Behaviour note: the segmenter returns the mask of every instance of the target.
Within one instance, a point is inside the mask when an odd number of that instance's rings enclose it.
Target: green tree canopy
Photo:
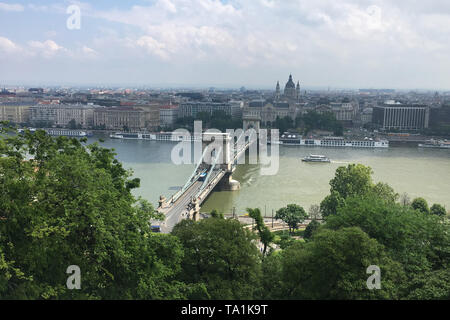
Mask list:
[[[401,263],[408,275],[409,281],[403,283],[405,292],[411,292],[410,283],[415,277],[422,274],[448,268],[450,261],[450,232],[448,223],[444,222],[440,217],[421,212],[399,204],[388,203],[379,198],[372,195],[362,197],[352,197],[346,200],[345,206],[339,208],[337,214],[329,217],[324,227],[335,230],[346,227],[359,227],[372,238],[376,239],[379,243],[385,246],[386,250],[393,259]]]
[[[284,287],[283,281],[282,264],[282,251],[273,251],[268,254],[262,262],[262,292],[263,290],[262,297],[264,299],[285,299],[283,287]]]
[[[423,213],[430,213],[430,209],[429,209],[427,201],[423,198],[416,198],[412,201],[411,205],[414,209],[419,211]]]
[[[320,226],[320,223],[316,220],[312,220],[307,226],[304,233],[304,239],[308,239],[308,240],[312,238],[313,234],[317,231]]]
[[[217,218],[224,219],[224,215],[223,213],[218,211],[217,209],[213,209],[210,214],[212,218]]]
[[[446,211],[445,207],[439,204],[433,204],[433,205],[430,209],[430,213],[439,216],[445,216],[447,212]]]
[[[265,224],[259,208],[254,209],[250,208],[247,208],[247,212],[248,212],[250,217],[254,219],[256,224],[256,229],[258,233],[260,240],[263,245],[263,256],[265,256],[268,245],[273,241],[274,237],[274,236],[270,231],[268,227]]]
[[[336,171],[335,177],[330,182],[330,194],[321,202],[320,207],[323,217],[325,218],[336,213],[339,207],[344,205],[347,198],[354,196],[362,196],[371,194],[387,202],[394,203],[400,197],[389,185],[382,183],[374,184],[371,176],[373,172],[371,168],[360,164],[351,164],[346,167],[339,167]]]
[[[260,296],[260,278],[261,274],[260,253],[252,241],[256,238],[252,231],[245,229],[236,219],[205,219],[198,222],[190,220],[183,220],[173,228],[172,234],[179,238],[185,249],[185,254],[182,264],[182,273],[179,279],[188,284],[202,284],[206,286],[208,294],[201,298],[222,299],[252,299]]]
[[[0,297],[8,299],[73,299],[77,298],[110,299],[159,299],[184,297],[182,284],[171,280],[179,272],[182,255],[182,246],[175,237],[168,235],[156,235],[151,232],[149,221],[160,217],[154,213],[152,206],[143,200],[135,199],[130,190],[139,186],[139,180],[130,178],[131,172],[126,171],[115,158],[112,150],[100,147],[96,144],[86,146],[83,140],[71,139],[64,137],[52,138],[43,131],[13,136],[3,134],[0,138],[0,270]],[[81,270],[81,290],[70,290],[66,289],[67,269],[71,265],[78,265]]]
[[[304,209],[300,206],[296,204],[290,204],[283,208],[277,210],[276,214],[275,219],[279,219],[285,222],[289,227],[289,231],[290,233],[294,230],[298,228],[298,224],[302,223],[304,220],[308,218],[308,215]]]
[[[365,194],[369,191],[373,184],[371,176],[373,172],[371,168],[360,164],[351,164],[346,167],[340,166],[336,171],[335,177],[329,182],[331,187],[330,192],[337,192],[341,197],[346,198],[351,195],[360,195]]]
[[[392,299],[399,297],[398,283],[404,282],[404,273],[400,264],[392,260],[385,251],[383,246],[356,227],[339,229],[338,231],[323,229],[314,236],[314,240],[306,243],[295,243],[282,252],[282,267],[283,291],[282,296],[286,299]],[[372,265],[376,265],[381,268],[382,280],[382,286],[380,290],[368,290],[366,282],[369,276],[366,272],[367,268]]]

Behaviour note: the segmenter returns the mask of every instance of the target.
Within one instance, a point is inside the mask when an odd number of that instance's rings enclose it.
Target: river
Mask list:
[[[238,214],[244,213],[247,207],[258,207],[269,216],[272,211],[291,203],[296,203],[308,210],[312,204],[318,204],[329,192],[329,183],[338,167],[353,163],[360,163],[371,167],[374,171],[374,182],[385,182],[392,186],[399,194],[407,193],[411,199],[420,196],[424,197],[430,204],[439,203],[450,209],[450,149],[425,149],[410,147],[392,147],[384,149],[331,148],[288,146],[280,146],[279,152],[280,157],[278,174],[271,176],[260,175],[260,165],[243,164],[238,166],[232,177],[241,183],[241,189],[235,192],[219,191],[212,193],[202,207],[202,212],[207,212],[215,208],[228,214],[235,207]],[[135,177],[141,178],[141,186],[133,192],[137,196],[141,196],[156,205],[160,194],[168,197],[184,184],[192,172],[195,165],[174,165],[171,160],[171,150],[177,144],[173,142],[132,140],[118,140],[101,137],[105,140],[101,145],[115,149],[119,159],[127,169],[132,169]],[[332,163],[304,163],[300,159],[310,154],[323,154],[331,159]],[[98,138],[92,137],[88,142],[97,142]]]

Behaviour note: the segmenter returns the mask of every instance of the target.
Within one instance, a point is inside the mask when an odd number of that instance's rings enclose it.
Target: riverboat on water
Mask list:
[[[302,159],[303,162],[308,162],[325,163],[330,163],[331,161],[329,158],[323,155],[310,155]]]
[[[434,140],[432,139],[423,144],[419,144],[418,147],[423,148],[433,148],[446,149],[450,149],[450,141],[444,140]]]

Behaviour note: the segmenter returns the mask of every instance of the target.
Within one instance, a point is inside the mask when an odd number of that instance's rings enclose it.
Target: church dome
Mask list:
[[[294,88],[295,90],[295,84],[292,79],[292,75],[290,75],[289,78],[288,82],[286,84],[285,89],[288,88]]]

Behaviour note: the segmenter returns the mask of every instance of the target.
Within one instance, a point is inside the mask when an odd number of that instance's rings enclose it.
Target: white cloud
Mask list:
[[[369,86],[379,83],[389,86],[389,81],[402,85],[412,79],[410,75],[413,71],[419,74],[433,70],[436,82],[441,81],[450,87],[450,80],[444,70],[450,67],[450,2],[446,0],[399,0],[313,0],[154,0],[150,1],[136,1],[125,10],[125,4],[109,9],[96,10],[96,5],[70,1],[82,5],[82,13],[87,22],[80,31],[68,33],[64,44],[67,48],[50,40],[42,42],[30,42],[30,52],[46,58],[61,54],[68,58],[101,57],[101,67],[123,64],[128,67],[138,62],[150,68],[166,66],[174,69],[174,75],[187,78],[204,77],[188,66],[204,66],[210,76],[233,81],[245,73],[257,83],[268,81],[272,82],[284,73],[301,74],[300,80],[313,85],[338,83]],[[64,8],[48,4],[44,7],[28,6],[34,10],[51,11],[66,15]],[[48,33],[44,39],[62,39]],[[398,71],[387,79],[385,75],[393,70]],[[57,36],[63,36],[64,30],[60,30]],[[12,45],[3,43],[3,47]]]
[[[20,4],[9,4],[1,2],[0,3],[0,11],[20,12],[23,11],[24,11],[24,7]]]
[[[101,55],[97,51],[87,46],[83,45],[82,47],[77,50],[77,52],[73,53],[72,56],[79,59],[94,59],[99,57]]]
[[[350,46],[357,49],[370,43],[374,48],[393,47],[407,49],[437,48],[438,46],[428,34],[424,35],[417,31],[415,16],[406,16],[402,9],[393,4],[380,1],[363,5],[364,1],[342,1],[336,2],[331,0],[294,2],[277,0],[237,1],[226,3],[216,0],[159,0],[152,6],[134,6],[124,11],[113,10],[92,13],[96,17],[141,28],[144,35],[137,38],[138,47],[144,47],[149,53],[165,59],[180,57],[185,58],[188,53],[194,58],[205,52],[229,59],[234,62],[243,60],[264,62],[259,58],[268,57],[292,58],[303,51],[324,50],[324,45],[338,54]]]
[[[46,58],[50,58],[54,56],[59,53],[65,52],[69,51],[67,49],[57,44],[55,41],[51,40],[47,40],[42,42],[38,41],[29,41],[28,44],[34,51],[36,53]]]
[[[156,40],[150,36],[144,36],[139,38],[136,42],[137,45],[146,49],[148,52],[164,59],[168,59],[168,53],[166,49],[166,45],[163,43],[161,43]]]
[[[7,53],[13,53],[17,52],[21,50],[21,48],[12,41],[9,39],[4,37],[0,37],[0,52]]]

